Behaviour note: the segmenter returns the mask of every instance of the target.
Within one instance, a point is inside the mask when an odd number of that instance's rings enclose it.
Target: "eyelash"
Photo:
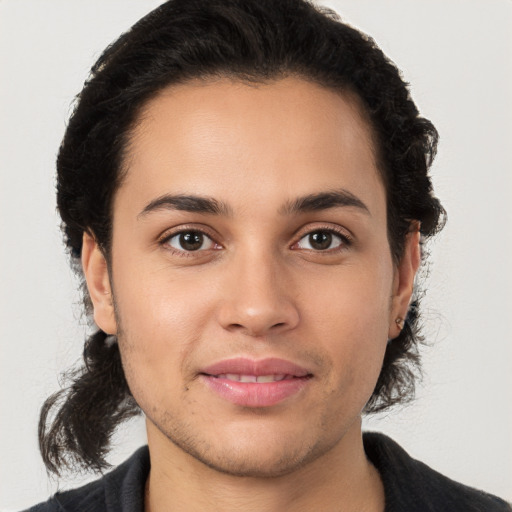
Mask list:
[[[339,246],[333,249],[320,250],[308,249],[304,249],[315,253],[322,254],[336,254],[351,247],[353,243],[353,239],[346,231],[330,226],[315,226],[315,229],[309,229],[301,234],[297,241],[292,244],[292,247],[298,244],[302,240],[307,237],[315,233],[328,233],[335,236],[339,238],[341,242]]]
[[[188,251],[184,249],[180,250],[173,247],[168,243],[173,239],[178,236],[185,234],[198,233],[202,235],[207,239],[211,240],[215,245],[221,247],[214,239],[212,235],[205,230],[197,227],[183,227],[176,231],[164,234],[159,240],[158,243],[167,250],[171,252],[171,253],[180,257],[197,257],[197,254],[205,253],[205,250]],[[219,250],[217,249],[209,249],[212,250]]]
[[[200,228],[194,227],[189,228],[182,228],[172,233],[168,233],[161,237],[158,243],[174,254],[181,257],[197,257],[196,253],[201,253],[210,250],[219,250],[221,247],[208,232]],[[339,238],[341,242],[339,246],[333,249],[320,250],[310,249],[302,249],[320,254],[331,254],[340,252],[350,247],[353,243],[353,239],[344,231],[328,226],[320,226],[303,232],[297,240],[289,247],[294,247],[303,239],[315,233],[327,233],[332,234]],[[170,240],[176,237],[188,233],[198,233],[205,237],[218,247],[214,249],[192,250],[188,251],[184,249],[176,249],[169,244]]]

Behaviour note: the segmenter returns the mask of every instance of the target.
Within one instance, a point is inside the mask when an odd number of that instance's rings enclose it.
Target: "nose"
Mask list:
[[[285,332],[294,328],[299,324],[300,318],[299,311],[294,300],[290,277],[277,259],[265,254],[258,255],[254,253],[234,259],[238,260],[232,263],[226,273],[226,279],[223,286],[224,294],[223,299],[218,310],[218,321],[223,328],[232,332],[238,331],[249,336],[258,337]]]

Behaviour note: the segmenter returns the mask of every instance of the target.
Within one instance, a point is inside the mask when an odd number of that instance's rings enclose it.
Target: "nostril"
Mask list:
[[[244,330],[244,326],[242,324],[236,323],[232,323],[226,328],[230,331],[236,332],[242,330]]]
[[[246,304],[238,298],[234,298],[231,300],[226,300],[219,309],[217,318],[221,326],[229,331],[233,332],[245,333],[250,336],[261,336],[269,333],[276,334],[285,330],[295,328],[299,322],[299,314],[294,305],[281,301],[273,306],[270,304],[260,304],[260,308],[251,303]]]

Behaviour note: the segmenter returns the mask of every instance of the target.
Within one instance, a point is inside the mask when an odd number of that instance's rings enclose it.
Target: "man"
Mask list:
[[[427,172],[438,139],[432,124],[419,116],[398,73],[371,42],[333,18],[302,2],[172,2],[162,5],[107,50],[96,65],[71,120],[58,159],[58,202],[71,255],[82,267],[98,331],[86,343],[84,372],[78,374],[67,396],[49,398],[42,411],[40,439],[44,460],[52,471],[73,463],[101,470],[109,437],[118,422],[142,410],[146,416],[149,451],[144,449],[110,475],[84,489],[58,495],[40,510],[241,510],[509,510],[503,501],[454,483],[409,458],[395,443],[379,435],[361,436],[361,411],[377,411],[407,398],[413,384],[418,306],[412,299],[414,279],[420,263],[420,235],[431,237],[441,226],[442,208],[432,192]],[[47,415],[57,404],[59,412],[51,422]]]

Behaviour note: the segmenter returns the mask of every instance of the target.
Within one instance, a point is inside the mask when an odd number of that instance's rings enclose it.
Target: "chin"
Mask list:
[[[221,453],[200,452],[190,447],[186,448],[182,446],[180,448],[187,452],[191,456],[208,467],[220,473],[237,477],[262,478],[274,478],[287,475],[293,473],[322,454],[305,453],[301,450],[297,453],[264,454],[265,449],[254,450],[254,446],[249,450],[225,450]],[[267,449],[271,452],[272,448]]]
[[[323,406],[318,410],[310,407],[307,415],[303,407],[298,411],[290,407],[280,410],[250,409],[224,412],[216,415],[202,403],[191,402],[188,408],[174,409],[169,406],[160,408],[143,407],[148,421],[148,433],[158,446],[164,449],[169,448],[168,457],[183,458],[183,463],[192,463],[201,472],[200,464],[219,473],[240,477],[263,478],[274,478],[295,473],[336,448],[359,415],[358,411],[345,407],[340,410],[325,412]]]
[[[290,474],[313,461],[331,448],[331,446],[322,447],[314,443],[308,444],[304,437],[296,435],[286,435],[270,436],[261,432],[249,434],[246,430],[247,435],[234,441],[234,435],[225,435],[205,436],[195,436],[192,429],[177,429],[160,429],[167,439],[179,449],[207,467],[224,474],[240,477],[265,478],[273,478]],[[297,445],[299,439],[303,440]]]

